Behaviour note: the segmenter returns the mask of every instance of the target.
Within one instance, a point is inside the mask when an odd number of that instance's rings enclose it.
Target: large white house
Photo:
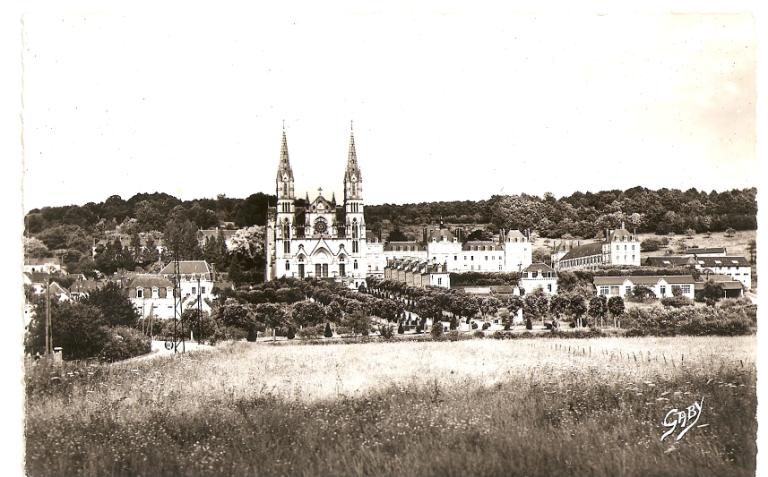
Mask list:
[[[751,289],[751,266],[749,262],[745,257],[733,256],[697,256],[695,259],[696,263],[695,267],[700,270],[705,274],[726,275],[739,282],[747,289]]]
[[[629,266],[640,266],[640,240],[633,234],[626,230],[623,223],[620,229],[607,231],[605,240],[581,245],[573,248],[561,256],[553,257],[556,261],[554,265],[556,270],[581,269],[595,268],[604,265]]]

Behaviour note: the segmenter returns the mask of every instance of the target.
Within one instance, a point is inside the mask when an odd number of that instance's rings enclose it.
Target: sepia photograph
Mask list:
[[[249,476],[758,476],[758,104],[758,19],[747,4],[631,3],[429,2],[125,4],[117,3],[30,4],[8,22],[16,28],[18,155],[19,178],[8,191],[19,204],[10,249],[13,255],[10,366],[18,368],[18,411],[17,454],[7,459],[7,475],[104,477]]]

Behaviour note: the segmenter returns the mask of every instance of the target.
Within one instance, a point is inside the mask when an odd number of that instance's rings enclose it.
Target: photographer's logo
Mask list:
[[[696,424],[701,416],[703,408],[703,397],[700,403],[695,401],[693,404],[681,410],[675,409],[670,410],[666,415],[662,423],[664,427],[669,428],[661,437],[661,441],[678,431],[675,441],[678,441]]]

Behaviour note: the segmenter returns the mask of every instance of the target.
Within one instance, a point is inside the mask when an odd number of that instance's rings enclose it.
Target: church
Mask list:
[[[354,135],[351,130],[347,161],[343,179],[344,191],[343,203],[337,205],[335,195],[329,199],[323,196],[322,188],[310,203],[308,195],[304,201],[296,200],[294,178],[289,158],[286,134],[283,130],[279,161],[276,179],[277,207],[269,207],[266,234],[266,281],[282,277],[331,279],[355,288],[365,283],[368,269],[363,196],[362,177],[356,154]]]

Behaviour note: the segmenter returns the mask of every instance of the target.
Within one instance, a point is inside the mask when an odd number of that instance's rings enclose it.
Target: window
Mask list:
[[[441,285],[442,283],[442,278],[438,278],[437,281],[438,285]]]
[[[205,286],[201,286],[201,294],[206,294],[206,288]]]
[[[290,241],[284,241],[284,253],[289,254],[290,252]]]
[[[619,291],[620,287],[618,286],[611,286],[610,289],[610,294],[613,296],[619,295]]]
[[[608,295],[609,293],[609,287],[607,286],[600,286],[599,289],[599,294],[602,295]]]
[[[137,288],[136,292],[137,294],[137,298],[143,298],[143,289],[141,288]]]
[[[359,249],[358,241],[356,240],[355,239],[352,243],[352,253],[358,253]]]
[[[345,277],[346,276],[345,271],[345,264],[341,263],[339,265],[339,274],[341,277]]]
[[[636,250],[635,249],[635,247],[634,243],[631,247],[632,251]]]
[[[457,261],[457,256],[454,256],[454,261]]]
[[[681,285],[680,288],[683,294],[690,294],[691,289],[690,286],[691,285]]]
[[[474,260],[474,256],[470,256],[470,260],[473,261]]]
[[[548,292],[552,292],[552,284],[550,283],[551,284],[547,284],[547,288]]]
[[[159,296],[159,290],[157,287],[153,287],[152,290],[152,298],[158,298]]]
[[[488,260],[488,256],[486,254],[485,258],[486,262]]]
[[[666,294],[666,286],[664,285],[660,285],[659,288],[660,294],[663,298]]]
[[[631,294],[632,288],[631,286],[625,286],[625,294],[627,294],[627,295]]]
[[[353,264],[353,269],[356,270],[358,269],[358,262],[356,259]]]
[[[197,293],[197,291],[196,287],[192,287],[192,292],[191,292],[193,295]]]
[[[286,260],[285,263],[285,269],[286,271],[290,270],[290,262]]]

